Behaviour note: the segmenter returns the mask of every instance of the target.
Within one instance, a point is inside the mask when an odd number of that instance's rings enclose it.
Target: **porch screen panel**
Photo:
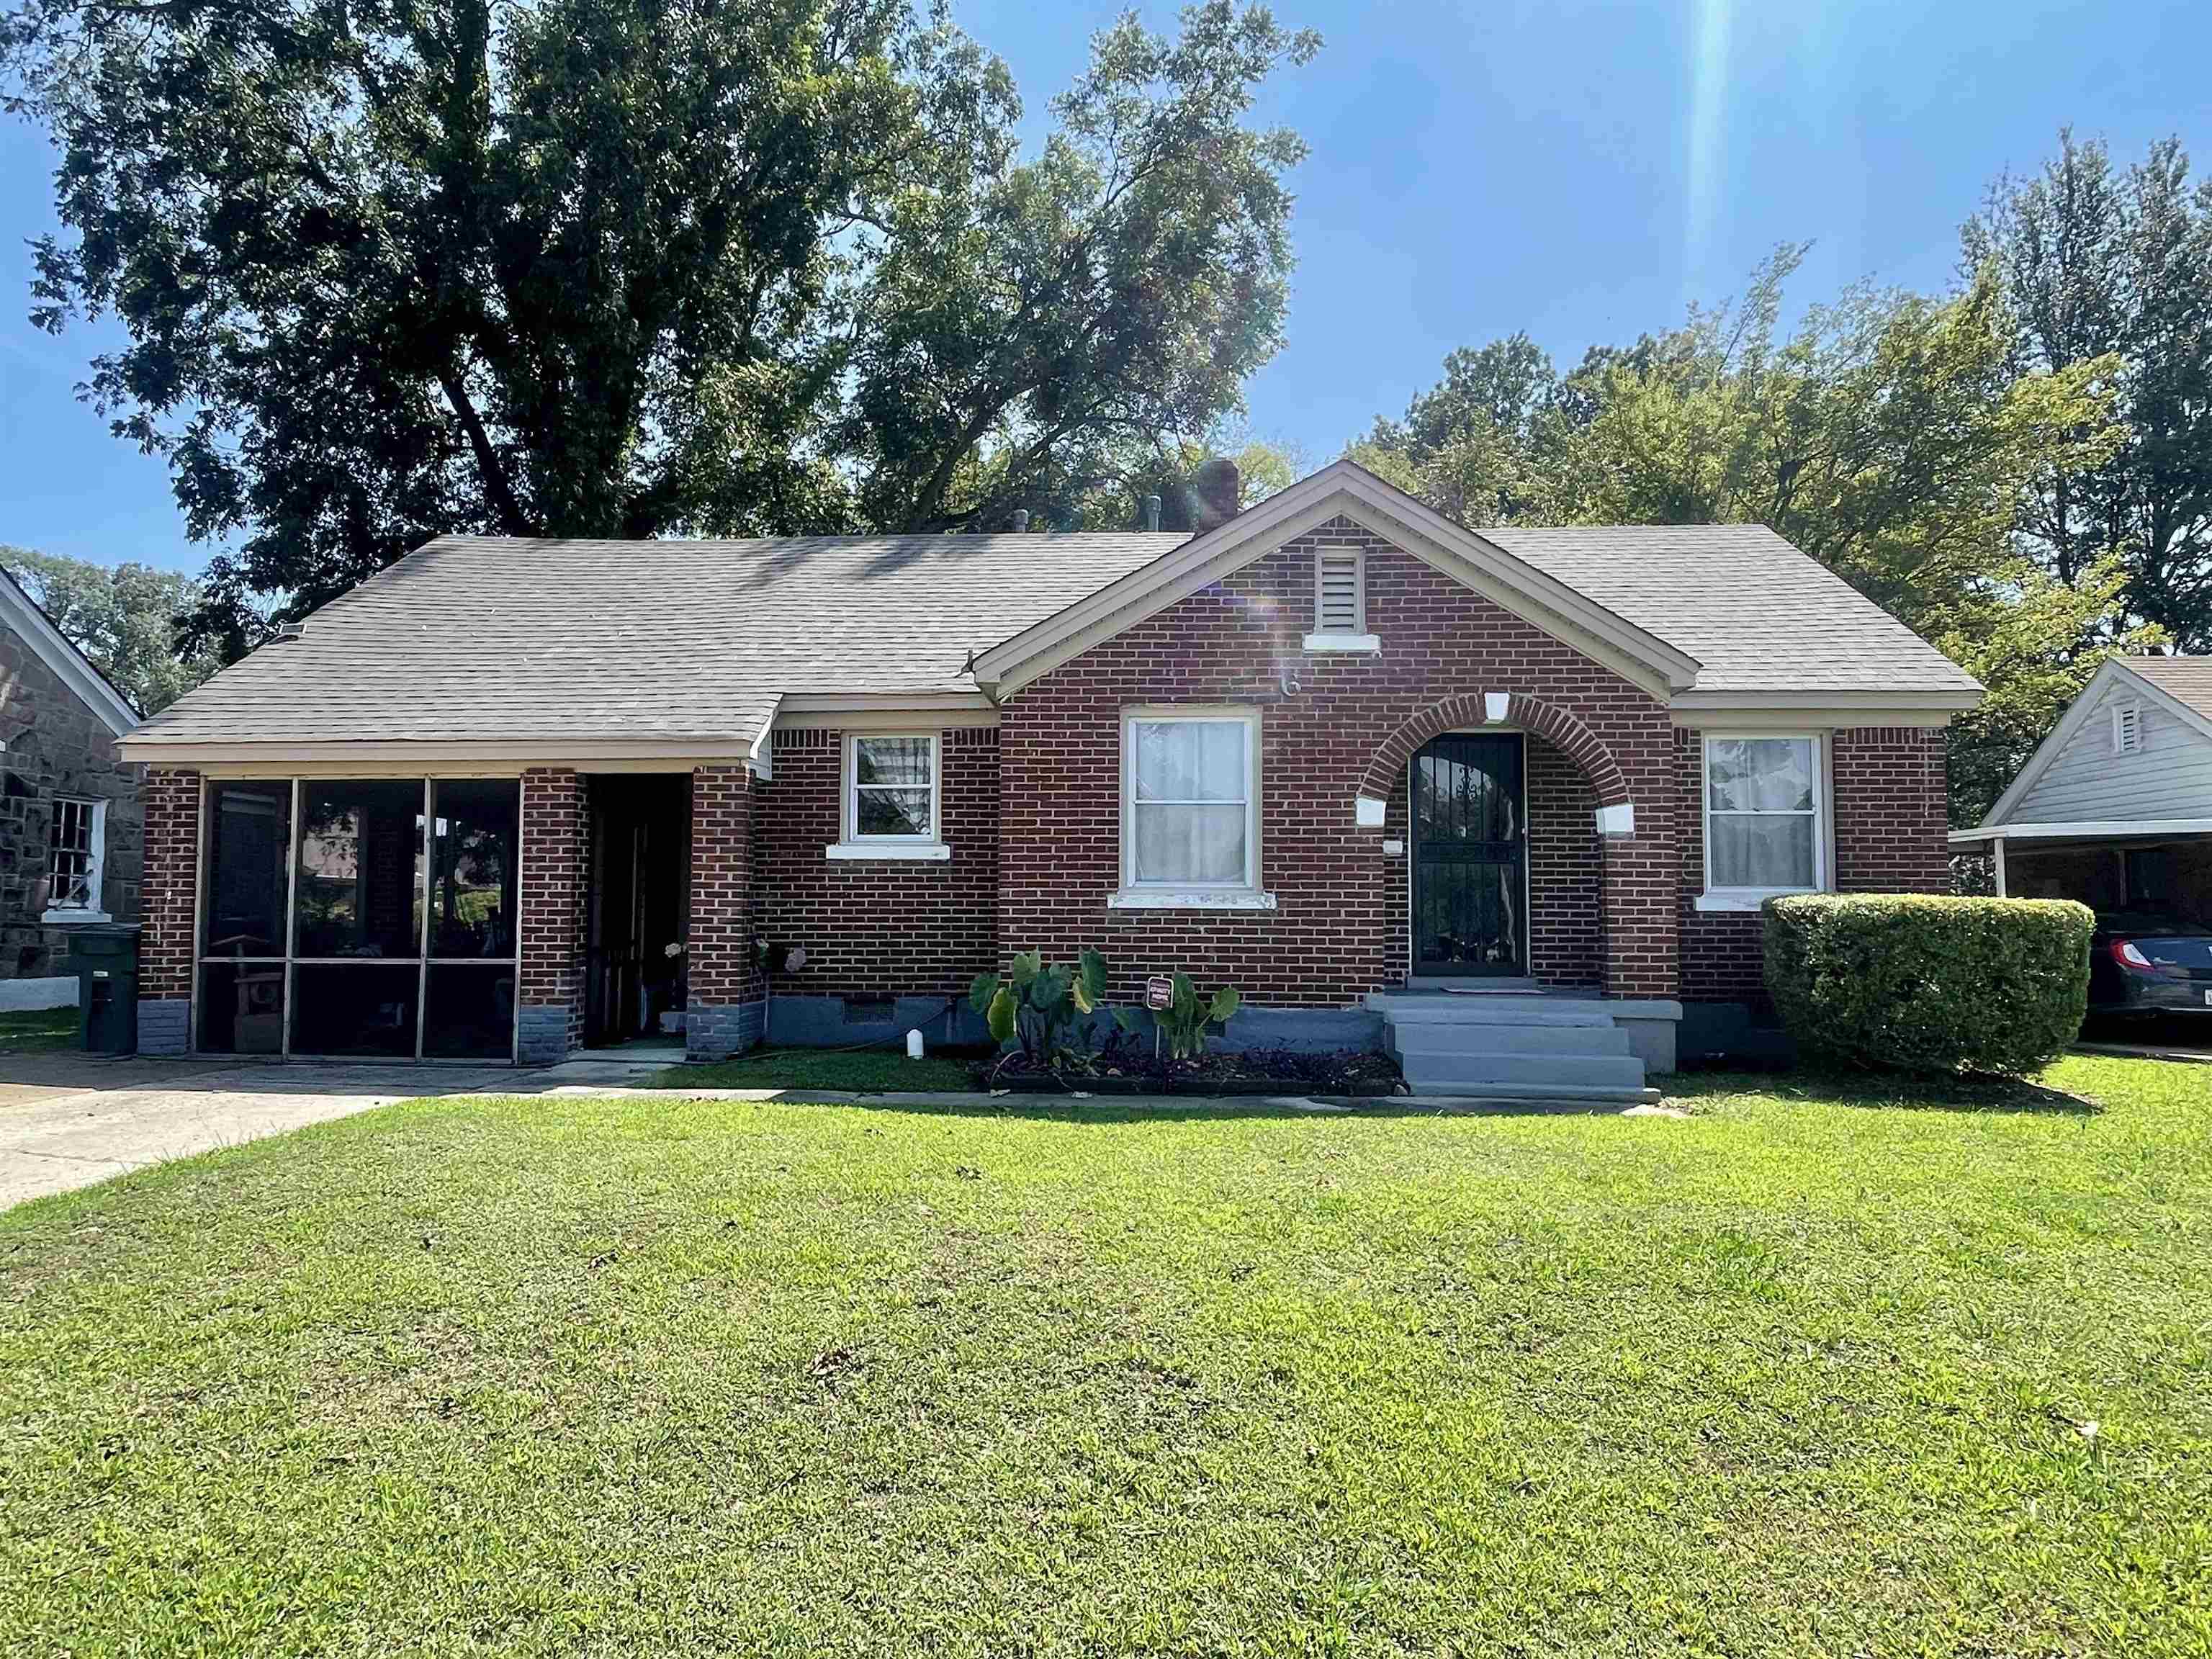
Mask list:
[[[294,954],[301,958],[368,958],[416,960],[421,957],[423,783],[420,780],[312,781],[303,784]]]
[[[284,955],[292,784],[286,781],[220,782],[209,787],[206,805],[209,848],[200,952],[206,957],[281,958]]]

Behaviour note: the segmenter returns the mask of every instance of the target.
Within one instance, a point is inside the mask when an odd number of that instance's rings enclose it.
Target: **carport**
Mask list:
[[[1994,890],[2000,896],[2072,899],[2105,915],[2118,911],[2154,912],[2212,922],[2212,819],[2085,821],[1988,824],[1950,833],[1951,845],[1961,852],[1986,852],[1991,860]]]

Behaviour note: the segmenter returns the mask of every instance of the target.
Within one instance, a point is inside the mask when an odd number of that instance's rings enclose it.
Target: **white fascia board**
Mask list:
[[[22,637],[46,665],[120,738],[140,726],[140,716],[10,577],[0,572],[0,619]]]
[[[1980,701],[1983,692],[1869,694],[1829,692],[1798,694],[1684,694],[1674,698],[1670,707],[1672,723],[1680,729],[1836,728],[1872,725],[1940,729]]]
[[[1431,509],[1353,463],[1340,459],[1255,507],[981,653],[973,671],[980,684],[1003,696],[1100,642],[1188,597],[1336,516],[1345,516],[1609,666],[1635,665],[1631,678],[1663,691],[1692,684],[1698,666],[1696,659]]]
[[[2189,727],[2212,740],[2212,722],[2133,670],[2127,658],[2114,656],[2102,665],[1985,816],[1980,827],[1988,828],[2006,823],[2007,818],[2091,715],[2091,711],[2115,680],[2124,677],[2134,691]]]
[[[2059,839],[2128,838],[2181,835],[2212,835],[2212,818],[2180,819],[2053,821],[1982,826],[1948,832],[1953,845],[1979,845],[1999,840],[2010,841]]]

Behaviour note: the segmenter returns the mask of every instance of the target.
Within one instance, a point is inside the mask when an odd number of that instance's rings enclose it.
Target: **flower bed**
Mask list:
[[[1405,1088],[1398,1068],[1387,1054],[1370,1051],[1303,1052],[1283,1048],[1209,1053],[1187,1060],[1155,1055],[1147,1048],[1125,1043],[1107,1053],[1069,1057],[1055,1067],[1036,1068],[1018,1053],[978,1066],[975,1075],[978,1086],[1029,1093],[1066,1093],[1220,1096],[1297,1094],[1366,1097],[1392,1096]]]

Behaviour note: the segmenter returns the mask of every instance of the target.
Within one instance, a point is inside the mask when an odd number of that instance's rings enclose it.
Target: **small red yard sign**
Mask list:
[[[1148,980],[1146,989],[1146,1005],[1149,1010],[1162,1011],[1172,1006],[1174,993],[1172,979],[1156,977]]]

